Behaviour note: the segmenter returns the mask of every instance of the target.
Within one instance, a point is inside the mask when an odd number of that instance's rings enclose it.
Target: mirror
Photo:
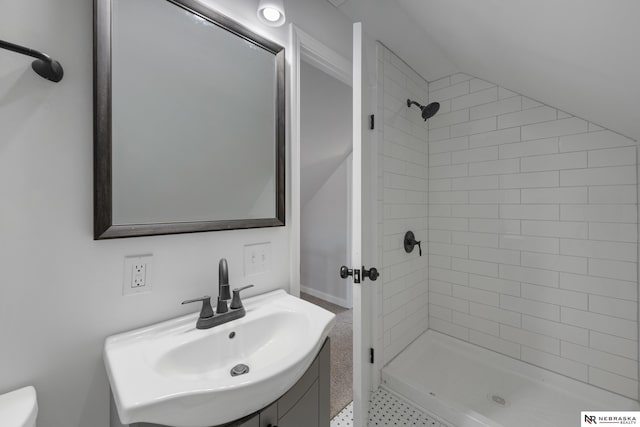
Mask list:
[[[239,24],[210,10],[195,0],[95,0],[94,117],[94,238],[99,239],[260,227],[283,226],[285,214],[285,137],[284,48],[253,33]]]

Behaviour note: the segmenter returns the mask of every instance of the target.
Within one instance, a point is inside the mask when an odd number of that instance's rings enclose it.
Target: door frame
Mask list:
[[[290,294],[300,298],[300,222],[301,218],[300,205],[300,182],[301,178],[300,163],[301,142],[300,121],[300,97],[301,63],[302,59],[351,87],[352,83],[352,66],[351,62],[302,30],[294,24],[290,24],[290,44],[291,86],[290,91],[291,119],[291,149],[290,198],[291,202],[290,271]],[[339,266],[335,266],[337,276]]]

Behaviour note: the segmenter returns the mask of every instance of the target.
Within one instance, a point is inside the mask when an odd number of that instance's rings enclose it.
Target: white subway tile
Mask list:
[[[433,304],[454,310],[464,312],[469,312],[469,302],[461,299],[433,292],[429,292],[429,303]]]
[[[618,279],[628,281],[637,281],[637,262],[627,262],[612,260],[607,260],[591,258],[589,261],[589,275],[604,277]]]
[[[563,342],[561,351],[562,357],[584,363],[588,365],[636,380],[638,377],[638,365],[637,361],[594,349],[566,342]]]
[[[578,238],[586,239],[588,236],[588,224],[584,222],[569,222],[547,221],[522,221],[522,235],[529,235],[555,237]]]
[[[590,331],[589,336],[590,336],[588,344],[592,348],[621,356],[635,360],[638,360],[638,342],[635,340],[630,340],[613,336],[608,334],[604,334],[594,331]]]
[[[630,242],[634,243],[638,241],[638,229],[636,224],[605,223],[589,223],[589,239],[596,240],[616,241],[623,242]]]
[[[527,109],[539,107],[543,105],[543,104],[530,98],[524,97],[522,99],[522,110]]]
[[[464,191],[431,191],[429,194],[429,203],[438,204],[467,204],[468,202],[469,196],[468,192]]]
[[[589,367],[589,383],[598,387],[600,387],[631,398],[637,400],[638,398],[638,381],[621,376],[593,367]]]
[[[541,334],[557,338],[561,340],[571,342],[585,346],[589,344],[589,330],[561,323],[535,317],[524,315],[522,319],[522,328],[528,330]]]
[[[431,316],[450,322],[452,321],[452,314],[454,312],[450,309],[431,304],[428,305],[429,316]]]
[[[448,179],[430,179],[428,185],[429,192],[430,191],[447,191],[451,190],[451,179],[446,178]]]
[[[428,220],[430,229],[447,230],[465,231],[468,230],[468,219],[464,218],[431,218],[431,216]]]
[[[450,132],[450,128],[448,127],[444,127],[432,130],[428,130],[428,139],[429,143],[431,143],[437,141],[448,139],[451,137]]]
[[[541,107],[505,114],[498,116],[498,128],[500,129],[526,125],[543,122],[555,121],[557,117],[557,113],[555,109],[545,106],[541,106]]]
[[[435,154],[431,154],[429,157],[429,166],[440,166],[447,165],[451,164],[451,153],[449,152],[443,152],[445,153]]]
[[[430,204],[428,207],[428,217],[451,217],[451,205],[445,204]]]
[[[484,118],[492,116],[496,116],[521,110],[521,97],[512,97],[506,99],[488,103],[483,105],[475,106],[470,109],[470,118],[471,120]]]
[[[637,205],[582,205],[576,204],[574,205],[561,205],[560,210],[560,219],[564,221],[577,221],[606,222],[637,223]]]
[[[494,263],[472,260],[465,259],[453,258],[451,264],[451,268],[454,270],[470,273],[480,274],[478,275],[497,277],[498,275],[498,264]]]
[[[473,302],[497,307],[499,303],[499,296],[497,293],[478,289],[476,288],[471,288],[467,286],[453,285],[453,296],[459,298]]]
[[[492,219],[469,219],[469,231],[480,232],[502,233],[505,234],[520,234],[520,220]]]
[[[505,144],[499,146],[499,158],[503,159],[506,158],[514,158],[534,155],[538,155],[558,153],[558,138],[550,138],[545,139]]]
[[[506,219],[517,219],[540,220],[559,220],[559,209],[558,205],[546,205],[539,204],[535,205],[500,205],[500,217]]]
[[[434,267],[429,267],[429,278],[432,279],[455,284],[462,285],[468,285],[468,273]]]
[[[473,330],[469,330],[469,341],[472,343],[491,350],[516,358],[520,359],[520,345],[509,341],[504,340],[494,336]]]
[[[558,110],[558,119],[562,119],[574,117],[571,114]]]
[[[454,111],[447,113],[441,113],[434,116],[433,118],[429,119],[429,130],[452,125],[469,121],[469,112],[468,108],[463,110]]]
[[[457,73],[451,76],[451,85],[461,82],[465,82],[470,80],[474,78],[473,77],[469,75],[462,73]]]
[[[637,262],[637,245],[631,243],[583,240],[565,239],[561,239],[560,244],[560,253],[564,255],[584,256],[593,258],[597,258],[619,260],[633,262]]]
[[[587,294],[573,291],[530,284],[526,283],[522,283],[521,287],[522,297],[527,299],[579,309],[587,310],[589,303]]]
[[[635,301],[637,297],[637,284],[633,282],[622,281],[614,279],[595,277],[583,275],[578,275],[567,273],[560,273],[560,287],[581,292],[586,292],[592,294],[608,296]]]
[[[505,204],[520,204],[520,191],[516,189],[511,190],[481,190],[471,191],[468,193],[469,197],[469,203],[476,204],[490,203]]]
[[[556,321],[560,321],[560,306],[521,298],[505,295],[500,295],[500,308],[513,311],[524,314]]]
[[[453,322],[461,326],[489,334],[497,336],[499,335],[499,324],[493,321],[484,319],[477,317],[471,316],[465,313],[453,312]]]
[[[628,339],[637,339],[637,322],[628,320],[570,308],[562,307],[561,312],[561,322],[569,324]]]
[[[459,245],[452,245],[440,243],[430,242],[428,244],[429,250],[429,254],[433,253],[437,255],[451,256],[461,258],[467,258],[468,252],[468,247]]]
[[[452,284],[447,282],[443,282],[439,280],[433,278],[429,278],[428,291],[451,296],[452,294]]]
[[[451,268],[451,257],[447,256],[444,256],[432,254],[429,257],[429,266],[431,266],[443,268]],[[437,233],[436,231],[432,231],[431,233],[430,231],[430,237],[433,233]]]
[[[515,96],[519,95],[518,94],[505,88],[501,87],[499,87],[499,99],[504,99],[509,98]]]
[[[490,118],[481,119],[453,125],[450,128],[451,136],[454,137],[464,136],[478,134],[496,130],[496,117],[488,117]]]
[[[543,335],[521,329],[503,325],[500,325],[500,337],[506,340],[530,347],[549,353],[560,355],[560,342],[558,339]]]
[[[587,203],[588,199],[588,191],[587,187],[564,187],[560,188],[528,189],[521,190],[522,202],[524,204],[572,204]]]
[[[623,166],[619,167],[607,167],[560,171],[560,186],[575,186],[588,185],[592,186],[605,185],[613,185],[636,184],[636,168],[633,166]]]
[[[477,246],[497,248],[499,247],[498,234],[488,233],[464,232],[452,232],[452,243],[456,244],[473,246]]]
[[[587,122],[583,120],[575,118],[568,118],[547,122],[529,125],[521,127],[522,137],[522,141],[526,140],[539,139],[565,135],[569,135],[587,131]]]
[[[432,91],[430,91],[429,96],[429,102],[443,101],[459,96],[464,95],[469,93],[469,81],[464,82],[455,84]]]
[[[520,141],[520,128],[510,128],[512,129],[507,129],[477,134],[469,137],[469,144],[470,148],[492,146],[511,143]],[[495,118],[484,119],[485,120],[493,120],[495,123]]]
[[[636,185],[621,185],[617,186],[603,186],[589,187],[589,204],[631,204],[635,205],[637,202],[637,190]]]
[[[429,168],[429,178],[437,179],[446,178],[456,177],[467,176],[467,164],[462,164],[460,165],[453,165],[441,166]]]
[[[570,151],[591,150],[595,149],[619,147],[630,146],[635,146],[635,141],[613,132],[606,130],[602,130],[604,131],[585,133],[571,132],[577,134],[575,135],[565,134],[566,136],[561,137],[559,142],[560,152]],[[586,129],[579,131],[582,132],[586,132]]]
[[[589,127],[588,125],[589,132],[594,132],[603,130],[605,129],[591,122],[589,122]]]
[[[430,93],[437,90],[450,86],[450,76],[448,76],[428,83],[428,87]]]
[[[505,160],[498,160],[469,163],[469,176],[504,174],[515,173],[520,171],[520,163],[519,159],[507,159]]]
[[[631,165],[636,165],[636,147],[627,147],[625,148],[621,148],[597,150],[588,152],[588,167],[618,166]]]
[[[469,331],[467,328],[433,317],[429,317],[429,327],[434,330],[454,337],[465,341],[469,341]]]
[[[471,92],[475,92],[480,90],[487,89],[492,87],[496,87],[496,85],[478,78],[474,78],[470,80],[470,88]],[[497,94],[497,90],[496,88],[496,92]]]
[[[545,172],[534,172],[514,174],[504,175],[500,175],[500,188],[533,188],[556,187],[559,185],[559,171],[547,171]],[[564,172],[572,172],[570,171],[561,171]]]
[[[489,147],[485,147],[459,151],[452,153],[452,164],[463,163],[468,163],[474,161],[494,160],[498,159],[498,146],[491,146]]]
[[[522,266],[544,269],[561,272],[566,272],[580,274],[587,274],[587,258],[538,253],[526,252],[522,252],[521,257]]]
[[[520,283],[518,282],[495,278],[496,277],[488,277],[484,275],[470,274],[469,277],[469,285],[472,287],[514,296],[520,296]]]
[[[495,249],[484,247],[476,247],[472,246],[468,248],[469,250],[469,258],[482,261],[492,262],[505,264],[518,265],[520,264],[520,251],[515,251],[503,249]]]
[[[590,295],[589,298],[589,311],[610,316],[622,318],[634,321],[636,321],[638,314],[638,305],[636,301],[631,301],[594,295]]]
[[[529,363],[581,381],[586,382],[588,378],[588,369],[587,365],[569,360],[564,358],[523,346],[522,349],[522,360]]]
[[[511,265],[499,265],[499,277],[504,279],[541,285],[546,286],[555,287],[559,287],[559,273],[552,271],[526,267],[522,267]]]
[[[482,176],[480,177],[454,178],[451,182],[451,190],[468,190],[491,189],[497,189],[499,186],[499,176]]]
[[[525,157],[521,158],[521,167],[523,172],[569,169],[587,168],[587,152],[574,152],[572,153],[552,154],[539,156]]]
[[[500,248],[524,251],[541,252],[555,254],[559,253],[559,241],[557,238],[524,236],[518,235],[500,235]]]
[[[460,96],[452,99],[451,102],[451,106],[452,110],[456,110],[465,109],[490,102],[497,101],[498,97],[498,91],[497,87],[493,87],[473,92],[467,95]]]
[[[478,204],[468,205],[464,205],[453,205],[451,208],[451,216],[454,217],[477,218],[498,218],[499,212],[499,205],[495,204],[490,204],[484,205]]]
[[[521,314],[513,311],[505,310],[496,307],[470,302],[469,305],[469,313],[474,316],[494,321],[499,323],[517,327],[521,327]]]

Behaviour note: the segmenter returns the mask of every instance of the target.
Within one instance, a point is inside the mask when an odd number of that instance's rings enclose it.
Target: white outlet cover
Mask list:
[[[124,259],[122,295],[128,295],[146,293],[151,292],[153,281],[153,254],[146,254],[144,255],[126,256]],[[145,286],[132,287],[134,264],[145,264]]]

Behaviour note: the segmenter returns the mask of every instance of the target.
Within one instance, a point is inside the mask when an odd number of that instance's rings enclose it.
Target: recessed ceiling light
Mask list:
[[[282,0],[260,0],[257,13],[259,20],[263,23],[270,26],[278,27],[284,24],[286,19]]]

